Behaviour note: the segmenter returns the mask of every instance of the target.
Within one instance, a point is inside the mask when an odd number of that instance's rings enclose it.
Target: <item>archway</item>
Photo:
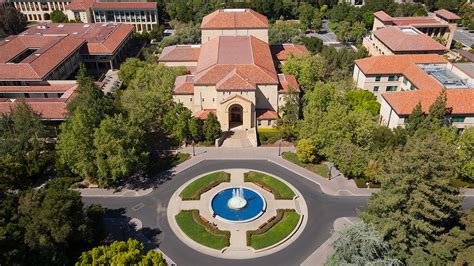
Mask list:
[[[229,107],[229,123],[231,128],[239,126],[241,126],[243,121],[243,108],[239,104],[235,104]]]

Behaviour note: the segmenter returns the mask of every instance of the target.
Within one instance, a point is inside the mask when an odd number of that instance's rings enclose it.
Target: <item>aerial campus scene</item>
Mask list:
[[[0,0],[0,265],[333,265],[474,265],[474,1],[468,0],[26,0]]]

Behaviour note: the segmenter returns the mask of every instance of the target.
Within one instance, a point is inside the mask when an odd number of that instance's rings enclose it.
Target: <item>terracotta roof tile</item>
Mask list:
[[[288,93],[290,88],[291,87],[295,92],[299,93],[300,91],[300,89],[295,77],[296,76],[284,74],[278,74],[279,83],[279,92],[282,93]]]
[[[373,32],[374,37],[376,38],[386,45],[391,51],[398,52],[442,52],[447,50],[447,48],[428,36],[420,32],[412,27],[405,27],[401,28],[394,26],[389,26],[384,28],[377,30]]]
[[[64,92],[68,90],[76,87],[76,85],[74,84],[62,84],[60,85],[45,85],[23,86],[0,86],[0,93],[5,92],[11,93],[14,92]]]
[[[68,10],[74,10],[83,11],[87,10],[92,7],[92,6],[95,1],[96,0],[73,0],[70,4],[65,6],[65,9]]]
[[[169,46],[164,48],[160,55],[158,60],[161,62],[167,62],[171,61],[173,62],[194,61],[198,61],[200,50],[200,45],[172,45],[174,46]]]
[[[268,109],[256,109],[256,119],[259,120],[274,120],[278,119],[278,114],[276,111]]]
[[[174,86],[174,94],[180,95],[193,94],[194,92],[193,77],[195,76],[189,75],[184,75],[182,76],[178,76],[175,81]]]
[[[304,45],[292,44],[279,44],[275,45],[271,45],[270,48],[272,55],[273,59],[276,60],[282,61],[286,60],[289,56],[291,53],[295,56],[305,55],[309,53],[307,49]]]
[[[206,109],[198,111],[194,113],[193,112],[193,117],[204,120],[208,118],[209,113],[214,113],[214,114],[216,113],[216,109]]]
[[[233,29],[264,28],[268,28],[268,20],[265,16],[254,11],[250,9],[219,9],[204,17],[201,24],[201,29]]]
[[[388,22],[393,20],[393,17],[392,17],[383,11],[378,11],[374,13],[374,16],[380,20],[384,22]]]
[[[434,13],[439,16],[443,18],[443,19],[452,20],[458,20],[462,18],[459,16],[445,9],[441,9],[434,12]]]

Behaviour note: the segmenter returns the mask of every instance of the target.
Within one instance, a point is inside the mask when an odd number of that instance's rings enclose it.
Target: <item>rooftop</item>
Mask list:
[[[276,60],[282,61],[286,60],[289,56],[291,53],[295,56],[305,55],[309,53],[307,49],[304,45],[292,44],[277,44],[275,45],[271,45],[270,48],[272,55],[273,59]]]
[[[201,45],[174,45],[172,46],[168,46],[164,48],[160,55],[158,60],[162,62],[172,61],[179,62],[194,61],[198,61]]]
[[[393,17],[389,15],[383,11],[378,11],[374,13],[374,16],[384,23],[399,26],[403,26],[430,25],[435,25],[440,26],[442,25],[447,26],[447,23],[441,19],[439,19],[436,17],[425,16],[415,17]]]
[[[434,13],[438,16],[444,19],[449,20],[459,20],[462,18],[457,15],[445,9],[441,9],[434,12]]]
[[[412,27],[408,26],[400,27],[393,26],[389,26],[375,31],[374,30],[373,34],[376,38],[386,45],[391,51],[398,52],[416,51],[423,52],[428,51],[435,52],[439,52],[446,51],[447,48],[428,36],[422,33],[416,29]]]
[[[447,68],[447,64],[420,64],[419,67],[427,74],[431,77],[438,81],[441,85],[447,89],[461,89],[474,88],[474,84],[471,84],[468,79],[463,79],[456,74],[454,72]],[[474,69],[474,64],[469,63],[466,65],[461,65],[461,67],[464,67],[472,72]]]
[[[264,29],[268,28],[268,20],[265,16],[254,11],[250,9],[219,9],[204,17],[201,24],[201,29],[247,29],[252,28],[257,29],[259,28]]]

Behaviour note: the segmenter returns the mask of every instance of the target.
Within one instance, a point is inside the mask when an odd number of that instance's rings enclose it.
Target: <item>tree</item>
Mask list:
[[[133,239],[129,239],[126,241],[115,241],[111,244],[107,246],[100,246],[86,252],[83,252],[75,266],[84,265],[138,265],[142,266],[149,265],[163,266],[167,265],[166,261],[163,259],[162,254],[154,251],[149,251],[145,253],[143,244]]]
[[[124,118],[121,113],[112,117],[108,117],[104,119],[94,133],[94,147],[96,150],[95,161],[97,168],[98,185],[106,187],[111,185],[116,181],[130,176],[139,171],[144,170],[148,160],[148,154],[145,143],[145,131],[139,127],[131,124]]]
[[[24,230],[19,224],[19,217],[18,208],[19,196],[14,194],[0,192],[0,198],[0,258],[2,262],[8,265],[20,264],[24,263],[27,257],[27,246],[23,243],[24,237]]]
[[[139,69],[144,67],[147,63],[138,59],[139,58],[127,58],[125,62],[120,65],[120,69],[118,74],[120,79],[125,87],[127,87],[132,79],[133,79],[136,73]]]
[[[426,119],[429,126],[430,127],[437,127],[450,124],[447,118],[451,111],[450,110],[447,106],[447,99],[446,90],[443,89],[437,97],[434,103],[429,107],[429,111]]]
[[[421,104],[419,101],[418,103],[414,108],[408,118],[405,124],[406,124],[406,128],[409,133],[413,135],[419,129],[424,127],[424,122],[426,118],[425,114],[423,113]]]
[[[296,136],[297,132],[297,127],[296,122],[299,118],[299,98],[296,92],[291,88],[290,88],[288,92],[284,97],[284,104],[280,107],[281,113],[281,117],[279,117],[276,123],[276,127],[281,133],[283,138],[290,140]]]
[[[346,177],[353,178],[359,177],[363,176],[368,164],[368,155],[366,151],[362,148],[354,144],[349,140],[342,140],[339,142],[337,142],[331,146],[327,147],[324,151],[325,154],[331,162],[333,162],[337,167]]]
[[[181,143],[185,141],[193,139],[190,130],[190,125],[192,118],[192,112],[181,103],[177,103],[167,113],[164,117],[163,122],[165,126],[167,134],[176,138],[177,141]],[[195,138],[197,136],[198,132],[193,132]],[[198,128],[193,128],[193,130],[198,130]],[[193,124],[193,126],[197,126],[197,124]]]
[[[9,35],[16,35],[22,32],[26,28],[27,22],[26,17],[22,13],[12,6],[8,6],[8,7],[0,9],[0,38],[5,37]]]
[[[474,182],[474,128],[465,128],[458,140],[457,144],[458,146],[457,153],[459,164],[458,172],[461,178],[469,181]]]
[[[365,223],[356,223],[335,234],[336,238],[332,244],[334,248],[334,253],[325,264],[326,265],[390,265],[403,265],[399,260],[389,257],[390,251],[388,243],[386,243],[378,232],[371,226]]]
[[[28,249],[28,253],[36,255],[27,257],[28,264],[45,265],[69,264],[73,258],[77,257],[82,249],[96,244],[97,238],[100,234],[91,225],[98,225],[97,221],[92,221],[92,218],[87,216],[87,212],[82,203],[81,198],[78,192],[70,190],[57,186],[52,186],[35,190],[30,190],[20,198],[18,212],[20,216],[19,221],[19,225],[24,229],[24,237],[23,241]],[[96,217],[95,218],[102,219],[102,216]],[[104,230],[100,227],[100,231]]]
[[[295,43],[299,43],[304,36],[304,32],[303,32],[299,23],[274,23],[269,25],[269,31],[268,29],[269,39],[269,43],[272,44]]]
[[[163,38],[159,45],[158,45],[161,49],[165,47],[177,44],[197,44],[201,42],[201,35],[200,31],[199,24],[193,24],[192,22],[188,23],[183,23],[176,21],[171,21],[170,24],[175,31],[174,35]]]
[[[290,56],[283,66],[283,72],[286,74],[290,74],[295,76],[300,86],[303,90],[305,92],[312,89],[317,81],[325,80],[326,72],[326,63],[325,59],[318,55],[305,55],[296,57]]]
[[[314,163],[317,157],[316,148],[311,140],[305,139],[300,139],[297,143],[297,150],[296,154],[299,160],[304,163]]]
[[[215,114],[211,112],[210,111],[207,118],[204,122],[203,127],[203,133],[206,140],[206,141],[210,142],[214,142],[215,140],[216,139],[220,137],[222,133],[221,128],[221,126]]]
[[[303,37],[302,40],[302,42],[307,49],[312,53],[315,54],[321,52],[324,46],[322,40],[316,37]]]
[[[46,149],[44,141],[45,135],[45,130],[38,114],[34,112],[28,104],[24,102],[20,102],[13,107],[10,114],[4,114],[0,116],[0,151],[0,160],[2,166],[0,172],[0,189],[17,189],[24,188],[32,183],[44,171],[49,160],[49,154]]]
[[[441,141],[435,135],[423,139],[417,138],[410,138],[402,151],[395,151],[386,165],[383,175],[382,189],[369,199],[368,209],[360,215],[365,222],[373,224],[385,240],[387,240],[395,256],[404,261],[408,259],[416,248],[423,249],[438,240],[440,235],[448,232],[458,222],[461,205],[459,194],[459,189],[450,183],[456,168],[456,159],[453,147]]]
[[[345,93],[345,97],[352,109],[357,111],[361,110],[365,110],[369,112],[374,115],[378,115],[380,110],[380,104],[378,103],[376,98],[373,93],[370,92],[366,90],[350,90]]]
[[[68,22],[68,17],[60,10],[53,10],[50,15],[51,21],[55,23],[64,23]]]
[[[299,20],[301,24],[304,29],[309,29],[319,31],[322,25],[321,20],[321,15],[318,9],[314,7],[308,3],[301,3],[299,9]]]

